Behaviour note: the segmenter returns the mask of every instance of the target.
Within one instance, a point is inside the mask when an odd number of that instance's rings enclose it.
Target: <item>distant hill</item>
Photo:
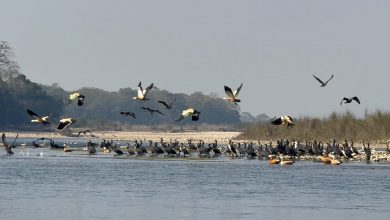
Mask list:
[[[78,121],[73,127],[116,128],[131,125],[144,125],[153,126],[161,124],[169,125],[172,124],[181,126],[187,124],[196,125],[207,124],[220,125],[235,124],[240,123],[240,118],[239,109],[234,105],[214,96],[205,95],[199,91],[192,94],[174,93],[156,88],[151,91],[148,95],[150,100],[145,102],[131,99],[136,95],[136,88],[122,88],[115,92],[111,92],[96,88],[83,88],[76,90],[86,96],[85,100],[85,104],[81,107],[74,103],[66,105],[68,97],[71,91],[66,91],[57,84],[49,85],[42,85],[31,81],[24,75],[19,72],[19,68],[16,62],[12,60],[12,49],[7,45],[5,47],[0,44],[0,114],[2,118],[0,121],[0,127],[30,128],[39,127],[30,123],[30,118],[26,112],[26,109],[31,109],[37,113],[43,115],[50,115],[53,122],[52,129],[60,117],[73,117]],[[182,111],[189,107],[195,108],[201,112],[200,121],[194,122],[189,119],[178,122],[174,122],[180,115]],[[164,115],[156,114],[152,115],[148,112],[142,111],[139,107],[147,107],[160,110]],[[136,113],[136,119],[130,119],[120,115],[119,111],[130,111]],[[173,102],[174,108],[168,110],[156,100],[162,100],[168,103]]]
[[[264,122],[268,122],[270,120],[269,116],[263,113],[256,116],[254,116],[248,112],[242,112],[240,115],[240,121],[244,123],[251,123]]]

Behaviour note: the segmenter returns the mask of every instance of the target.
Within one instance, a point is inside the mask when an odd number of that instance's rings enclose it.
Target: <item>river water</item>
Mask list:
[[[37,219],[41,220],[66,219],[211,219],[352,219],[390,219],[390,164],[351,162],[336,166],[307,161],[299,161],[291,166],[269,165],[267,161],[238,159],[232,160],[227,158],[207,160],[168,160],[163,158],[155,160],[136,159],[99,153],[94,156],[89,156],[83,151],[68,153],[42,148],[15,148],[15,156],[6,156],[4,150],[0,150],[0,219]]]

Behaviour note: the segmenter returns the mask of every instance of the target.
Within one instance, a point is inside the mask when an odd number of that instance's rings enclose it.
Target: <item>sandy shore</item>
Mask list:
[[[127,140],[149,140],[158,141],[162,138],[167,141],[176,139],[180,142],[187,142],[188,139],[193,139],[194,141],[201,140],[205,141],[207,143],[216,140],[220,143],[228,143],[228,139],[233,139],[241,133],[239,132],[225,132],[215,131],[180,132],[176,133],[160,132],[138,132],[116,131],[93,131],[93,134],[99,139]],[[49,132],[18,132],[19,138],[40,138],[42,137],[55,139],[56,138],[74,138],[72,137],[64,136],[57,133]],[[7,136],[11,139],[16,136],[16,132],[5,132]],[[86,138],[91,138],[91,135],[82,135],[79,137]],[[77,133],[73,133],[74,136],[77,136]]]

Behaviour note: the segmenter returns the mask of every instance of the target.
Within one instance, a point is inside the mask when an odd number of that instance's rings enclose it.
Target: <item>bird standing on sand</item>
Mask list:
[[[180,121],[190,116],[192,116],[192,121],[198,121],[199,119],[200,112],[192,108],[188,108],[188,109],[182,111],[182,112],[181,116],[177,119],[174,121]]]
[[[33,123],[40,123],[44,125],[45,125],[49,124],[48,120],[49,116],[42,117],[37,114],[31,110],[29,109],[27,109],[27,112],[31,117],[35,118],[30,121]]]
[[[237,105],[237,102],[241,102],[241,100],[237,98],[238,95],[243,85],[243,83],[241,83],[241,85],[237,88],[238,89],[234,91],[233,92],[231,88],[225,85],[224,87],[225,93],[226,93],[228,97],[224,97],[223,99],[233,103]]]
[[[319,87],[325,87],[328,83],[333,77],[333,73],[330,78],[325,82],[324,82],[320,79],[314,75],[313,76],[317,81],[321,83],[321,86]]]
[[[131,117],[135,119],[136,118],[135,113],[131,112],[120,112],[121,115],[127,116]]]
[[[147,94],[153,87],[153,83],[148,86],[147,88],[143,89],[140,81],[137,88],[137,96],[133,97],[134,100],[141,100],[145,101],[150,100],[146,98]]]
[[[281,116],[275,120],[271,122],[271,124],[276,125],[285,125],[287,127],[293,127],[296,125],[293,122],[293,120],[291,116],[290,116],[284,115],[286,116]]]
[[[341,102],[340,105],[341,106],[344,102],[344,104],[351,103],[354,99],[359,105],[360,103],[360,99],[359,101],[358,97],[354,96],[355,97],[349,98],[344,97]]]
[[[66,119],[61,119],[59,124],[57,128],[59,130],[61,130],[65,128],[65,127],[69,127],[70,125],[75,123],[76,121],[75,119],[71,118],[64,118]]]
[[[84,103],[85,96],[77,92],[75,93],[73,93],[69,95],[68,104],[69,104],[75,100],[78,99],[77,104],[79,105],[77,106],[82,106]]]

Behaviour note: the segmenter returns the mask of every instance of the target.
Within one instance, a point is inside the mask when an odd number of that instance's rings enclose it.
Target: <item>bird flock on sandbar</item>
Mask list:
[[[113,152],[118,156],[124,155],[131,156],[156,156],[161,155],[173,157],[212,157],[214,158],[223,155],[233,158],[252,158],[268,159],[270,164],[292,165],[297,157],[304,158],[314,158],[326,164],[331,164],[338,165],[345,159],[351,160],[364,158],[369,161],[371,157],[371,149],[369,143],[363,143],[363,148],[359,152],[353,145],[353,141],[349,145],[346,140],[340,145],[334,140],[326,144],[315,141],[302,144],[295,140],[290,141],[286,140],[278,140],[275,145],[271,142],[262,144],[259,140],[257,146],[252,142],[239,142],[235,143],[231,140],[226,144],[218,144],[217,140],[206,144],[203,140],[199,140],[194,144],[192,138],[185,143],[174,140],[165,141],[162,137],[160,141],[146,140],[134,140],[132,144],[129,142],[122,146],[117,143],[102,138],[100,143],[93,143],[90,139],[85,145],[85,150],[91,155],[99,152],[98,147],[105,153]],[[236,105],[242,101],[238,97],[243,86],[242,82],[234,92],[229,86],[224,85],[224,90],[227,95],[221,99]],[[182,110],[182,113],[175,119],[176,123],[190,117],[192,121],[199,121],[201,112],[192,106]],[[144,102],[150,101],[148,95],[154,87],[153,82],[145,88],[141,87],[143,83],[139,82],[137,88],[137,95],[131,99]],[[55,143],[53,139],[40,138],[31,143],[34,148],[42,147],[46,140],[49,141],[51,149],[62,149],[65,153],[74,151],[66,145],[62,146]],[[45,126],[50,124],[49,120],[50,115],[43,116],[30,109],[26,109],[28,114],[31,118],[31,123],[37,123]],[[288,115],[283,115],[271,121],[271,125],[282,126],[289,128],[293,128],[295,124],[292,117]],[[84,95],[78,92],[74,92],[69,95],[66,105],[69,105],[77,100],[77,105],[82,107],[86,99]],[[78,121],[70,117],[60,119],[56,128],[59,131],[69,127]],[[17,135],[12,144],[8,143],[4,132],[2,135],[2,142],[8,155],[14,154],[12,150],[18,137]],[[156,113],[162,116],[166,115],[162,111],[143,106],[141,109],[153,115]],[[163,100],[156,100],[168,110],[175,108],[174,104],[175,100],[171,102],[167,102]],[[355,96],[350,98],[344,97],[339,105],[350,103],[355,100],[360,105],[360,99]],[[330,78],[325,82],[314,75],[312,76],[321,84],[320,87],[326,87],[333,78],[333,73]],[[136,119],[135,113],[130,111],[120,111],[120,115],[134,119]],[[77,133],[78,137],[82,136],[97,137],[89,130],[84,130]],[[147,147],[142,144],[146,141],[150,142]],[[389,146],[387,146],[386,153],[390,154]]]

